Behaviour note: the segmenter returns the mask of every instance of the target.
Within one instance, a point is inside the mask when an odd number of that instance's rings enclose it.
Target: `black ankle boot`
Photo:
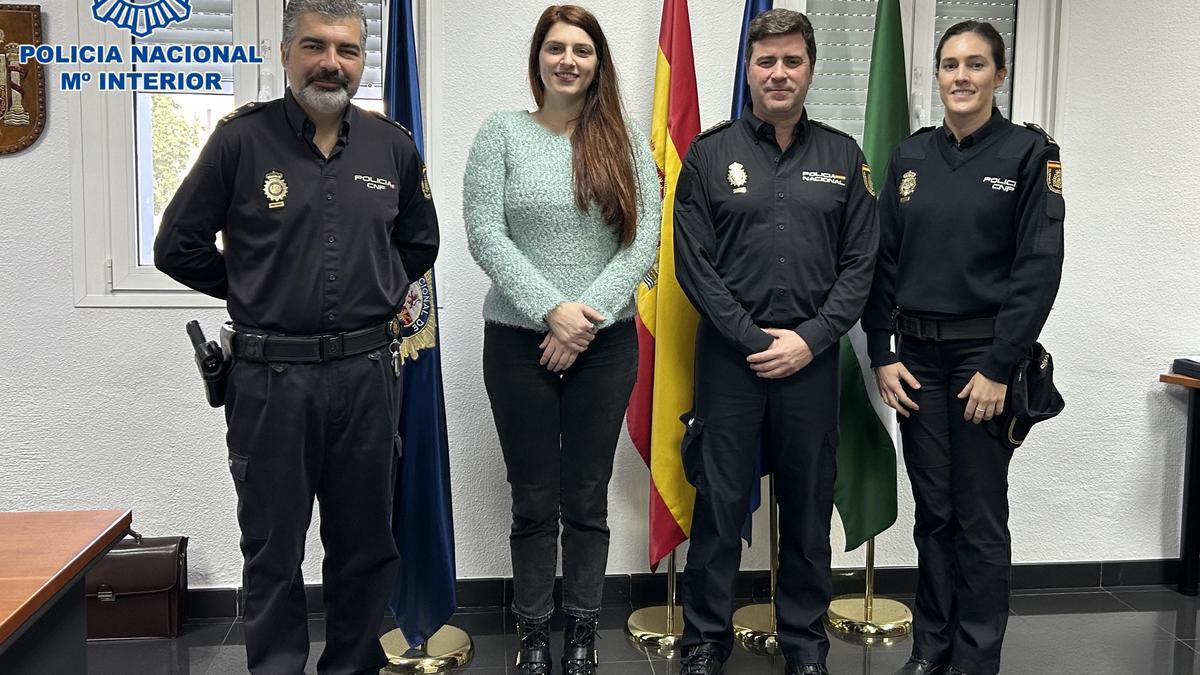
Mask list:
[[[552,662],[549,649],[550,633],[549,619],[538,622],[532,622],[522,619],[518,619],[518,629],[520,644],[516,661],[517,671],[523,675],[549,675],[552,671]]]
[[[564,675],[594,675],[596,671],[597,654],[595,649],[596,629],[596,617],[578,617],[567,615],[564,631],[564,649],[562,657],[562,663]]]

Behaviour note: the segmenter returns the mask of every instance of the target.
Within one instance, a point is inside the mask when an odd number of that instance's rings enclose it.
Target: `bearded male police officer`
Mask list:
[[[697,137],[687,152],[675,203],[676,269],[681,286],[701,316],[696,341],[694,409],[683,441],[684,469],[697,490],[690,548],[684,575],[684,673],[718,673],[732,646],[732,590],[740,559],[740,531],[756,475],[756,454],[766,447],[769,467],[776,473],[781,516],[780,565],[776,598],[778,637],[790,674],[824,674],[828,642],[822,622],[831,597],[829,534],[837,444],[838,340],[860,316],[869,289],[878,237],[869,171],[858,145],[847,135],[808,118],[804,106],[816,51],[811,24],[803,14],[775,8],[760,15],[749,24],[747,70],[752,103],[739,120],[723,124]]]
[[[377,673],[387,662],[378,640],[378,627],[399,562],[390,527],[401,391],[397,324],[390,321],[402,305],[409,283],[431,268],[439,246],[436,216],[414,141],[399,125],[349,104],[363,74],[366,28],[362,7],[353,0],[291,0],[284,13],[282,56],[290,86],[283,99],[242,107],[222,120],[165,212],[155,247],[156,266],[193,289],[227,300],[234,331],[230,344],[235,361],[225,401],[230,467],[236,487],[245,583],[245,640],[250,672],[293,675],[304,670],[309,648],[301,564],[314,495],[319,501],[325,552],[323,575],[327,621],[325,650],[318,663],[319,674]],[[224,253],[213,241],[222,232]]]

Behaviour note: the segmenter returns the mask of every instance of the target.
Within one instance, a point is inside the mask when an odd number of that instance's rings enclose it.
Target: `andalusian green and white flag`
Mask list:
[[[838,468],[834,497],[845,533],[847,551],[854,550],[895,523],[897,513],[896,452],[891,430],[895,430],[895,415],[879,398],[866,354],[865,335],[857,324],[840,343],[841,388],[840,407],[840,443],[837,456]],[[879,0],[877,8],[867,95],[863,148],[870,170],[866,177],[870,187],[872,175],[883,183],[890,157],[895,148],[910,133],[904,51],[899,0]]]

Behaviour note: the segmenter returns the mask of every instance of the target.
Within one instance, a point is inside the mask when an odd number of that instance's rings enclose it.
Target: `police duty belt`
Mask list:
[[[394,320],[387,323],[356,331],[325,335],[307,336],[283,336],[256,334],[233,330],[231,343],[233,355],[239,359],[264,363],[316,363],[350,357],[384,347],[400,339],[400,326],[398,321]]]

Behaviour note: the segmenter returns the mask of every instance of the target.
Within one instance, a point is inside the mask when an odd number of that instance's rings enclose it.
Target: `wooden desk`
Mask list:
[[[128,532],[132,518],[130,510],[0,513],[0,673],[86,673],[86,623],[84,576],[88,569]]]
[[[1188,388],[1188,405],[1185,452],[1183,500],[1178,588],[1181,595],[1196,596],[1200,590],[1200,379],[1174,374],[1162,374],[1159,381]]]

